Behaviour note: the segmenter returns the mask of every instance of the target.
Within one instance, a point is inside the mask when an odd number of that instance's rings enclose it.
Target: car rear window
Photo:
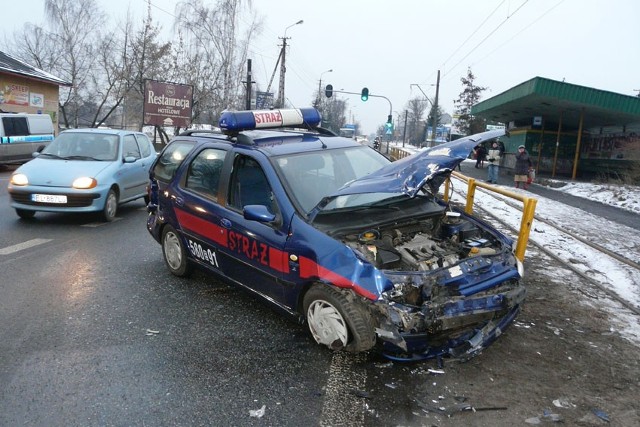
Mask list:
[[[2,123],[4,128],[4,132],[5,136],[15,136],[30,135],[26,117],[2,117]]]
[[[195,144],[189,141],[173,141],[160,155],[153,169],[153,173],[156,179],[169,182],[174,176],[177,170]]]

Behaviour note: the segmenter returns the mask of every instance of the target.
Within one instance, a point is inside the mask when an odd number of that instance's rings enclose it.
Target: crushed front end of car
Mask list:
[[[377,326],[376,332],[386,356],[398,360],[415,360],[445,356],[466,360],[476,355],[493,342],[513,321],[520,311],[527,291],[521,281],[521,265],[513,253],[513,241],[485,222],[445,203],[436,196],[439,186],[478,141],[497,137],[505,134],[492,131],[403,159],[363,178],[349,183],[321,202],[313,213],[313,225],[350,247],[358,259],[374,266],[386,282],[378,286],[378,299],[372,302],[370,310]]]
[[[378,326],[376,332],[383,345],[385,356],[399,360],[411,360],[444,356],[466,359],[473,357],[495,340],[518,315],[527,291],[520,280],[517,260],[512,252],[512,242],[487,224],[458,212],[452,212],[434,202],[423,200],[429,206],[429,212],[420,217],[408,216],[389,224],[333,236],[340,238],[361,260],[371,264],[380,271],[386,282],[377,301],[373,302],[371,310]],[[420,200],[403,201],[405,211],[414,211]],[[341,226],[351,227],[347,220]]]

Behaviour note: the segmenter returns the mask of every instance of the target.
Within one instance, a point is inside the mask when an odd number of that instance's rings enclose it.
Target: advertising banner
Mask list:
[[[1,97],[4,98],[2,102],[8,104],[28,106],[29,104],[29,87],[27,86],[15,84],[6,84],[2,89],[2,93]]]
[[[146,79],[144,86],[145,90],[144,95],[144,125],[149,125],[186,128],[190,126],[192,118],[193,90],[193,85],[183,85]]]

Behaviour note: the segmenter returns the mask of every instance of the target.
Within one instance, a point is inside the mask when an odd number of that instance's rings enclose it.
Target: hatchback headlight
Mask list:
[[[88,189],[93,188],[97,186],[97,182],[94,178],[86,177],[82,177],[75,179],[72,184],[72,187],[78,189]]]
[[[26,175],[22,173],[17,173],[12,175],[10,179],[10,183],[13,185],[20,186],[24,186],[29,184],[28,179]]]

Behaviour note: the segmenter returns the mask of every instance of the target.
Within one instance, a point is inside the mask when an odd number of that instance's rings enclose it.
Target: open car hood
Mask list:
[[[506,134],[505,130],[492,130],[462,138],[420,151],[412,155],[391,163],[374,172],[359,179],[349,182],[332,194],[322,199],[310,215],[314,215],[336,197],[345,195],[369,193],[404,193],[413,198],[425,185],[429,185],[431,192],[436,193],[445,176],[457,167],[469,154],[476,145],[485,141],[501,137]]]
[[[466,158],[475,146],[482,142],[506,135],[504,130],[492,130],[459,139],[432,147],[391,163],[376,171],[359,179],[349,182],[329,197],[334,197],[342,195],[377,192],[404,193],[413,197],[426,185],[437,176],[451,171]]]

